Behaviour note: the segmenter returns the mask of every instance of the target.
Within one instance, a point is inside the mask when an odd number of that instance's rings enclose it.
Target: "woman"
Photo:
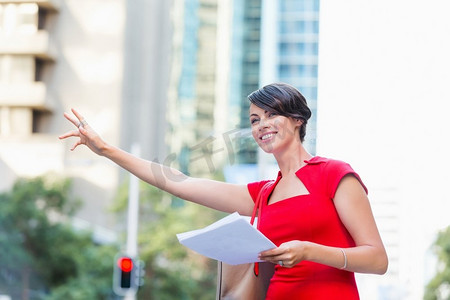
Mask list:
[[[260,259],[276,264],[275,273],[271,281],[266,299],[359,299],[353,272],[383,274],[387,271],[388,259],[373,216],[367,196],[367,190],[356,172],[346,163],[321,157],[312,157],[302,145],[305,135],[307,122],[311,115],[305,99],[298,90],[288,84],[276,83],[264,87],[249,95],[250,105],[249,116],[254,139],[263,150],[274,155],[280,169],[277,179],[262,193],[263,201],[260,230],[276,244],[277,248],[260,253]],[[225,212],[238,212],[243,215],[251,215],[255,200],[260,190],[268,181],[251,183],[246,186],[189,177],[172,168],[138,158],[103,141],[76,110],[71,110],[76,118],[66,113],[63,115],[78,128],[63,135],[59,138],[79,137],[71,150],[83,144],[99,155],[105,156],[146,182],[183,199]]]

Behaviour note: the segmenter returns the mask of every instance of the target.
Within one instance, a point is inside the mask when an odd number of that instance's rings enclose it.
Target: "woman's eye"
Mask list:
[[[252,124],[256,124],[254,123],[258,122],[259,119],[255,119],[257,118],[250,120],[251,125]]]
[[[270,117],[276,116],[278,114],[271,112],[267,115]]]

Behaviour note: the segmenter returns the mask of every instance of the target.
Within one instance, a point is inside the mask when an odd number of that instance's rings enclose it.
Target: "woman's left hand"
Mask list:
[[[264,251],[259,254],[259,259],[265,261],[274,263],[284,267],[291,268],[300,262],[306,259],[306,249],[309,242],[294,240],[282,244],[278,247],[270,250]]]

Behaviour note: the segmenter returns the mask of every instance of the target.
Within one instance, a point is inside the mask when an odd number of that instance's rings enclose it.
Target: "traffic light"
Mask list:
[[[114,266],[113,283],[113,289],[116,294],[120,296],[133,295],[136,293],[140,286],[144,285],[143,278],[145,274],[144,267],[144,262],[135,258],[126,255],[118,254],[115,258]]]
[[[115,293],[122,296],[135,294],[139,286],[136,283],[136,266],[133,259],[131,257],[123,255],[118,255],[115,260],[114,272],[113,279],[113,288]]]
[[[123,288],[131,288],[131,286],[132,280],[131,280],[133,268],[133,261],[131,258],[127,257],[120,257],[117,262],[119,268],[121,273],[120,280],[120,287]]]

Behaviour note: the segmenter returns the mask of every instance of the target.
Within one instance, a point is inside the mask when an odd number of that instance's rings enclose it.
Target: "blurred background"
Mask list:
[[[304,144],[311,154],[345,160],[359,173],[369,190],[369,197],[390,261],[388,272],[384,276],[357,274],[361,299],[450,299],[450,197],[445,189],[449,183],[450,151],[448,113],[450,106],[450,4],[445,0],[356,1],[302,0],[0,0],[0,299],[122,299],[113,293],[114,258],[125,249],[130,176],[114,164],[82,147],[69,151],[76,139],[60,141],[57,136],[74,128],[62,115],[73,107],[80,111],[94,129],[110,143],[130,152],[135,145],[143,158],[173,166],[191,175],[244,183],[277,176],[277,170],[272,159],[258,151],[249,131],[247,94],[264,85],[278,80],[294,85],[304,94],[313,112]],[[145,264],[144,284],[137,293],[137,299],[215,299],[216,262],[202,257],[179,245],[175,234],[204,226],[220,218],[222,214],[185,202],[140,183],[138,255]]]

